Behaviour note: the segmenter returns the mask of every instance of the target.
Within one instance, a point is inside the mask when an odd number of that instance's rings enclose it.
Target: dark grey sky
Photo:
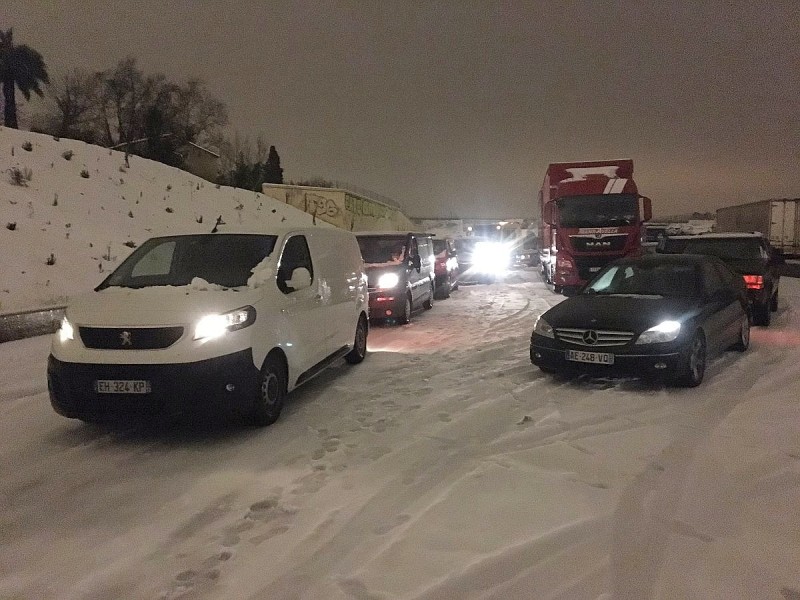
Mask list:
[[[372,1],[130,0],[2,0],[0,27],[14,26],[15,41],[40,50],[54,77],[75,66],[96,70],[109,68],[131,54],[146,73],[162,72],[175,81],[201,77],[230,110],[231,129],[254,138],[259,134],[277,147],[287,179],[318,177],[348,181],[397,199],[412,216],[527,216],[533,214],[536,195],[548,162],[633,157],[640,192],[652,198],[657,217],[774,197],[800,197],[800,2],[622,0],[603,2],[527,2],[376,0]]]

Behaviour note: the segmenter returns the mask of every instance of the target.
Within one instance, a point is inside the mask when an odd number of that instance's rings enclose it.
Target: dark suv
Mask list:
[[[757,325],[769,325],[771,321],[771,313],[777,310],[780,278],[780,265],[784,264],[785,260],[781,253],[773,249],[761,233],[730,233],[713,233],[690,236],[673,236],[669,239],[673,241],[673,250],[679,253],[708,254],[719,257],[743,277],[752,306],[753,323]]]

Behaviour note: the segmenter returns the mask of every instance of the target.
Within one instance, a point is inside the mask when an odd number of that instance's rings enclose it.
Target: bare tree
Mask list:
[[[37,128],[54,135],[92,142],[97,138],[95,128],[99,115],[97,97],[102,81],[102,74],[98,73],[89,74],[79,69],[75,69],[53,83],[48,89],[49,93],[50,103],[43,114],[37,116],[37,120],[41,123]]]

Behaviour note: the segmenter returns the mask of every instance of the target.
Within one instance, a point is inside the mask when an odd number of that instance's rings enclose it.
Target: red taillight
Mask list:
[[[763,276],[759,275],[742,275],[747,289],[761,290],[764,287]]]

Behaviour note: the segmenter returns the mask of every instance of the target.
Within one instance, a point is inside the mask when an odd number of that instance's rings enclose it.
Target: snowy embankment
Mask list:
[[[769,328],[754,328],[749,352],[726,354],[711,365],[699,389],[665,388],[635,381],[575,380],[547,377],[528,363],[528,338],[536,316],[561,299],[545,289],[534,272],[522,271],[503,284],[465,286],[405,327],[373,327],[367,359],[361,365],[336,367],[293,393],[280,421],[267,429],[185,426],[170,431],[90,426],[58,417],[48,405],[44,372],[49,340],[38,338],[0,345],[5,369],[0,377],[0,498],[0,597],[49,599],[124,598],[437,599],[510,599],[685,598],[705,599],[797,598],[800,587],[800,281],[782,281],[780,311]]]
[[[153,235],[211,231],[220,215],[225,223],[255,228],[279,225],[304,226],[313,224],[312,216],[258,193],[216,185],[178,169],[132,155],[126,159],[123,153],[77,141],[0,127],[0,313],[4,313],[62,304],[71,296],[90,291],[138,245]]]

